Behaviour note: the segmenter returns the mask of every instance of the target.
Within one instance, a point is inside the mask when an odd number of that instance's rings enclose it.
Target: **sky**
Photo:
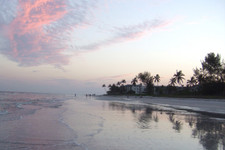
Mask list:
[[[101,94],[106,93],[102,87],[103,83],[107,85],[126,79],[128,85],[136,75],[141,72],[147,71],[154,75],[159,74],[161,78],[159,85],[168,85],[169,80],[177,70],[181,70],[185,75],[184,85],[193,74],[193,68],[201,67],[201,62],[208,53],[212,52],[220,54],[225,59],[225,0],[105,0],[0,0],[0,91],[42,92],[43,93],[75,93],[79,94],[92,93]]]

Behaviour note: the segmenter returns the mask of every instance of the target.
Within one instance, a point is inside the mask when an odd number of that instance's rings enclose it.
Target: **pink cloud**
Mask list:
[[[65,43],[69,41],[71,31],[76,27],[86,23],[86,19],[89,11],[89,9],[93,7],[93,3],[81,0],[74,1],[62,0],[31,0],[29,1],[21,0],[8,2],[8,0],[4,0],[0,3],[8,4],[4,6],[9,8],[10,11],[0,11],[0,33],[5,37],[5,41],[4,46],[0,46],[0,52],[5,55],[10,59],[19,63],[19,65],[26,66],[34,66],[44,64],[50,64],[54,65],[58,67],[62,65],[68,64],[71,56],[64,53],[69,46]],[[10,9],[11,5],[15,9]]]
[[[22,66],[35,66],[45,64],[49,64],[53,65],[57,68],[63,69],[62,66],[68,64],[71,56],[83,52],[87,52],[100,49],[100,48],[114,44],[138,39],[158,29],[162,29],[164,27],[169,25],[172,21],[157,20],[147,21],[139,24],[122,27],[112,27],[109,37],[102,41],[81,46],[71,47],[70,41],[72,32],[78,28],[86,29],[84,27],[90,26],[89,20],[92,20],[90,16],[93,8],[95,8],[96,0],[88,1],[90,0],[16,0],[1,0],[0,4],[5,4],[0,6],[0,35],[4,44],[0,44],[0,53],[5,55],[11,60],[16,62]]]
[[[55,58],[59,58],[62,64],[68,63],[67,58],[66,58],[60,54],[63,50],[63,48],[59,49],[51,50],[51,51],[44,49],[48,47],[44,46],[45,45],[53,44],[54,39],[50,36],[47,36],[43,28],[43,26],[60,19],[64,16],[67,12],[65,8],[65,4],[63,1],[47,0],[27,1],[19,0],[18,13],[16,18],[11,22],[9,26],[9,30],[8,34],[11,44],[12,51],[9,54],[13,60],[15,60],[22,65],[38,65],[46,62],[51,63],[57,63]]]
[[[107,46],[118,43],[123,42],[131,41],[142,37],[152,32],[157,29],[160,29],[167,26],[173,22],[173,20],[167,21],[166,21],[155,19],[156,20],[144,22],[140,24],[123,27],[116,27],[112,29],[113,36],[112,37],[100,42],[87,45],[86,45],[79,47],[79,49],[84,50],[95,50],[105,46]]]

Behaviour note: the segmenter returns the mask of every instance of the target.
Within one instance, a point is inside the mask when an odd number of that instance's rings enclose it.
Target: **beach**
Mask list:
[[[192,112],[196,112],[210,115],[215,117],[219,117],[225,118],[225,99],[213,99],[193,98],[175,98],[159,97],[143,96],[145,97],[135,96],[102,96],[104,97],[99,97],[99,99],[110,100],[108,101],[113,100],[135,102],[143,103],[148,104],[161,106],[171,108],[182,110],[184,110]]]
[[[223,150],[225,147],[225,119],[221,116],[225,115],[223,111],[224,100],[186,99],[160,98],[147,97],[105,96],[90,96],[58,95],[22,93],[1,93],[0,98],[0,146],[2,150],[24,149],[45,150],[59,150],[63,149],[70,150],[128,150],[153,149],[162,150],[169,149],[180,150],[178,149]],[[220,114],[222,115],[217,117],[208,114]]]

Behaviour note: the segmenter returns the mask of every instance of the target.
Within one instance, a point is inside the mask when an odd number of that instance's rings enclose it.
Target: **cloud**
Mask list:
[[[130,73],[126,74],[122,74],[110,76],[106,76],[98,78],[87,80],[90,81],[103,81],[101,82],[115,81],[115,82],[120,81],[123,79],[130,78],[128,77],[133,77],[136,75],[133,73]]]
[[[40,72],[38,70],[34,70],[31,72],[35,73]]]
[[[147,21],[139,24],[121,27],[111,27],[110,33],[104,40],[94,43],[88,43],[85,45],[76,45],[75,48],[71,47],[71,39],[73,31],[80,29],[84,26],[90,25],[95,26],[90,21],[93,17],[93,11],[97,6],[98,0],[28,0],[0,0],[0,53],[4,55],[9,59],[17,63],[21,66],[36,66],[44,64],[50,64],[61,70],[65,71],[62,66],[68,64],[71,57],[80,53],[87,52],[100,49],[100,48],[118,43],[137,39],[157,29],[163,28],[171,22],[157,19],[151,21]],[[101,30],[107,31],[110,27]],[[79,44],[79,40],[75,42]]]
[[[2,24],[6,24],[4,23],[8,24],[16,17],[17,5],[18,4],[17,0],[9,0],[11,1],[5,0],[1,0],[0,5],[0,25]]]
[[[50,64],[54,65],[58,67],[62,65],[68,64],[71,56],[64,53],[68,47],[67,42],[69,41],[71,32],[73,29],[88,23],[88,17],[90,13],[90,9],[94,7],[96,1],[80,0],[31,0],[27,1],[21,0],[1,0],[0,5],[0,42],[1,40],[0,52],[9,58],[9,59],[18,63],[22,66],[35,66],[43,64]]]
[[[112,32],[113,36],[112,37],[102,41],[95,43],[83,46],[81,46],[77,49],[84,50],[95,50],[100,48],[106,46],[122,42],[124,42],[136,39],[144,36],[144,35],[149,33],[156,29],[162,28],[170,24],[173,21],[165,21],[157,19],[156,19],[152,21],[148,21],[135,25],[134,25],[123,27],[114,27],[111,32]]]

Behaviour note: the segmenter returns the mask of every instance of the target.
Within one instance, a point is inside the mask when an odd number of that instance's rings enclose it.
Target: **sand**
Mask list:
[[[141,98],[142,97],[128,96],[130,97],[124,96],[100,96],[96,99],[102,100],[101,99],[112,101],[117,101],[134,102],[138,103],[151,104],[160,106],[173,108],[175,109],[191,111],[201,113],[211,114],[214,117],[220,117],[225,118],[225,99],[207,99],[187,98],[171,98],[159,97],[155,97],[145,96]]]

